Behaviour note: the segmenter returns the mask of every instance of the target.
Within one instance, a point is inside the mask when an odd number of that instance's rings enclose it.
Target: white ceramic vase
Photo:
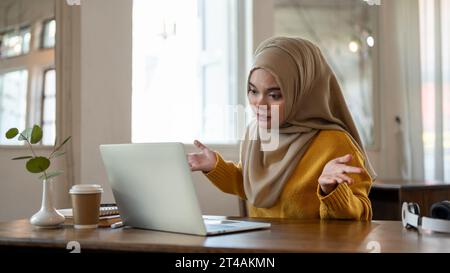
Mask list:
[[[65,218],[62,214],[57,211],[53,205],[53,199],[51,187],[52,179],[42,180],[43,185],[42,202],[40,210],[30,218],[30,223],[35,226],[39,228],[59,228],[65,222]]]

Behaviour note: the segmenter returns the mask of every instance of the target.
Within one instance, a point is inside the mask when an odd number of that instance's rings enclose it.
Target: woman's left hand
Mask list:
[[[345,156],[334,159],[330,161],[325,165],[322,173],[318,180],[320,186],[323,193],[327,195],[333,191],[340,183],[346,183],[350,185],[355,181],[345,173],[361,173],[363,170],[360,168],[346,165],[345,163],[347,163],[352,160],[352,155],[350,154],[345,155]]]

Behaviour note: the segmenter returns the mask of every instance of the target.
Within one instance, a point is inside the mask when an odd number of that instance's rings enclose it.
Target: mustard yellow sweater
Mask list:
[[[276,204],[270,208],[259,208],[248,205],[248,212],[251,217],[293,218],[312,219],[340,219],[371,220],[372,216],[371,204],[368,195],[372,181],[367,171],[364,167],[364,158],[346,133],[333,130],[322,130],[315,137],[285,186]],[[347,154],[353,154],[353,160],[346,164],[362,168],[364,172],[360,174],[348,174],[356,182],[350,186],[346,183],[341,183],[327,196],[322,195],[318,180],[326,163],[333,159]],[[237,195],[246,201],[243,185],[243,180],[241,164],[236,164],[224,161],[221,156],[217,153],[217,162],[214,169],[204,175],[223,192]]]

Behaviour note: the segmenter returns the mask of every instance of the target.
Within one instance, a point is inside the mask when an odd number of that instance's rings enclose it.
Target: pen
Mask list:
[[[111,224],[111,226],[110,227],[114,229],[117,228],[123,227],[124,226],[122,221],[119,222],[118,222]]]

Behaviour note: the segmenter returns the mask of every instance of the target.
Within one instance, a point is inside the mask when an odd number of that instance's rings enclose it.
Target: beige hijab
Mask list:
[[[319,48],[309,41],[300,38],[274,37],[263,42],[256,51],[254,64],[248,79],[254,70],[262,68],[272,73],[280,87],[285,101],[285,112],[286,122],[279,127],[279,147],[273,151],[265,151],[261,148],[264,143],[261,139],[256,121],[252,122],[247,128],[245,137],[241,147],[241,160],[243,169],[244,189],[248,200],[254,207],[268,208],[273,206],[277,201],[285,185],[316,134],[321,130],[339,130],[347,133],[365,157],[365,166],[371,178],[375,179],[376,175],[363,148],[361,140],[345,101],[339,85],[333,72],[323,57]]]

